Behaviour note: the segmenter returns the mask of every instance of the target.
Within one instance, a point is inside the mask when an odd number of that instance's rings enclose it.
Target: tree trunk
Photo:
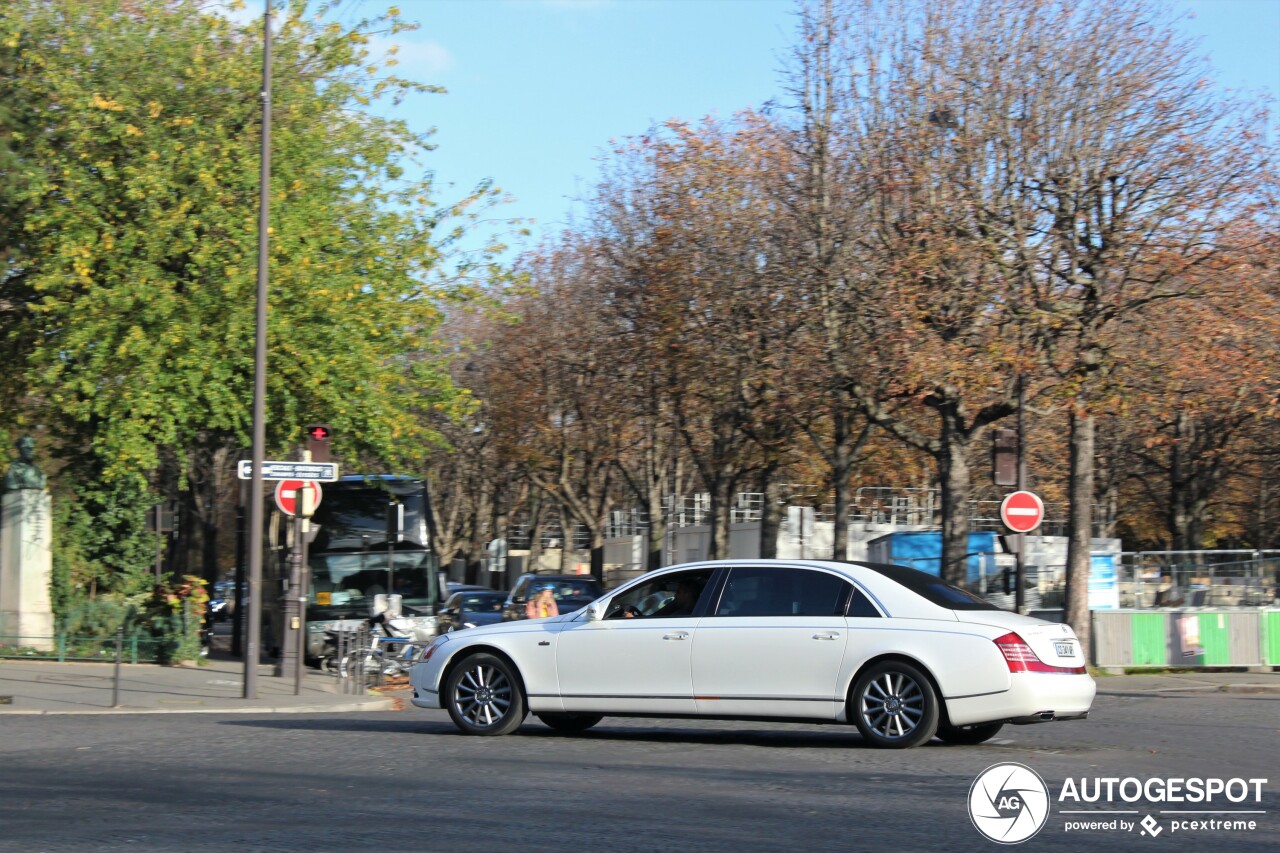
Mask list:
[[[775,559],[777,555],[777,545],[779,529],[780,487],[775,480],[776,467],[768,470],[764,473],[759,487],[763,497],[760,524],[759,556],[763,559]]]
[[[591,531],[590,558],[590,573],[603,584],[605,579],[604,574],[605,538],[604,533],[606,529],[603,522]]]
[[[665,515],[665,508],[663,504],[663,483],[655,479],[650,483],[647,493],[647,511],[649,522],[647,534],[645,571],[651,571],[663,566],[663,554],[667,531],[668,520]]]
[[[1093,492],[1094,417],[1082,409],[1073,407],[1070,418],[1069,455],[1069,517],[1065,614],[1066,622],[1072,627],[1080,641],[1084,660],[1091,660],[1090,614],[1087,597],[1091,555],[1091,515]]]
[[[853,462],[863,440],[858,441],[858,447],[853,446],[850,425],[850,414],[848,409],[839,409],[833,413],[833,451],[832,480],[834,492],[834,522],[832,560],[846,562],[848,553],[848,522],[851,485],[850,481]]]
[[[972,484],[967,454],[968,443],[963,434],[949,428],[950,419],[944,417],[941,449],[937,457],[941,492],[942,514],[942,564],[940,573],[943,580],[964,587],[967,581],[967,559],[970,523],[969,516],[969,502]]]

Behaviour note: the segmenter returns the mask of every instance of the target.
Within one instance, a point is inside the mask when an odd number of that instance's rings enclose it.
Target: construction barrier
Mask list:
[[[1161,610],[1098,610],[1092,612],[1092,643],[1094,663],[1099,666],[1130,667],[1243,667],[1280,666],[1280,609],[1165,609]]]

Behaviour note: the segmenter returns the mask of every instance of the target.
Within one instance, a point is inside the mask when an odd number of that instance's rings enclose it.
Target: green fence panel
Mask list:
[[[1168,664],[1166,615],[1162,613],[1133,613],[1131,626],[1133,666],[1163,666]]]
[[[1207,666],[1222,666],[1231,664],[1229,635],[1230,625],[1230,615],[1217,613],[1201,613],[1199,617],[1200,640],[1204,649],[1203,664]]]
[[[1280,666],[1280,611],[1269,611],[1264,614],[1263,627],[1265,642],[1264,647],[1266,652],[1265,661],[1266,665]]]

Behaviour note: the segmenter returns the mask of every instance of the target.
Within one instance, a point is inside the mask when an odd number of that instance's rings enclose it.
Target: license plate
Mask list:
[[[1074,643],[1067,641],[1058,641],[1054,643],[1055,651],[1059,657],[1075,657],[1075,652]]]

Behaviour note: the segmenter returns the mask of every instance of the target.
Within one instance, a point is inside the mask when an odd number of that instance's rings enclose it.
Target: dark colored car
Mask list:
[[[207,605],[207,613],[210,621],[224,621],[234,614],[236,605],[236,586],[234,581],[219,581],[214,583],[208,592],[210,599]],[[243,596],[244,600],[247,603],[247,596]]]
[[[502,621],[512,621],[526,619],[526,604],[540,589],[548,587],[552,590],[560,614],[566,614],[580,609],[603,595],[603,589],[599,580],[591,575],[525,574],[518,579],[504,605],[502,615]]]
[[[454,581],[446,581],[445,585],[448,597],[460,591],[476,591],[493,592],[492,588],[485,586],[470,584]]]
[[[446,601],[439,615],[439,632],[460,630],[466,627],[492,624],[502,621],[503,609],[508,593],[490,590],[468,590],[457,591]]]

